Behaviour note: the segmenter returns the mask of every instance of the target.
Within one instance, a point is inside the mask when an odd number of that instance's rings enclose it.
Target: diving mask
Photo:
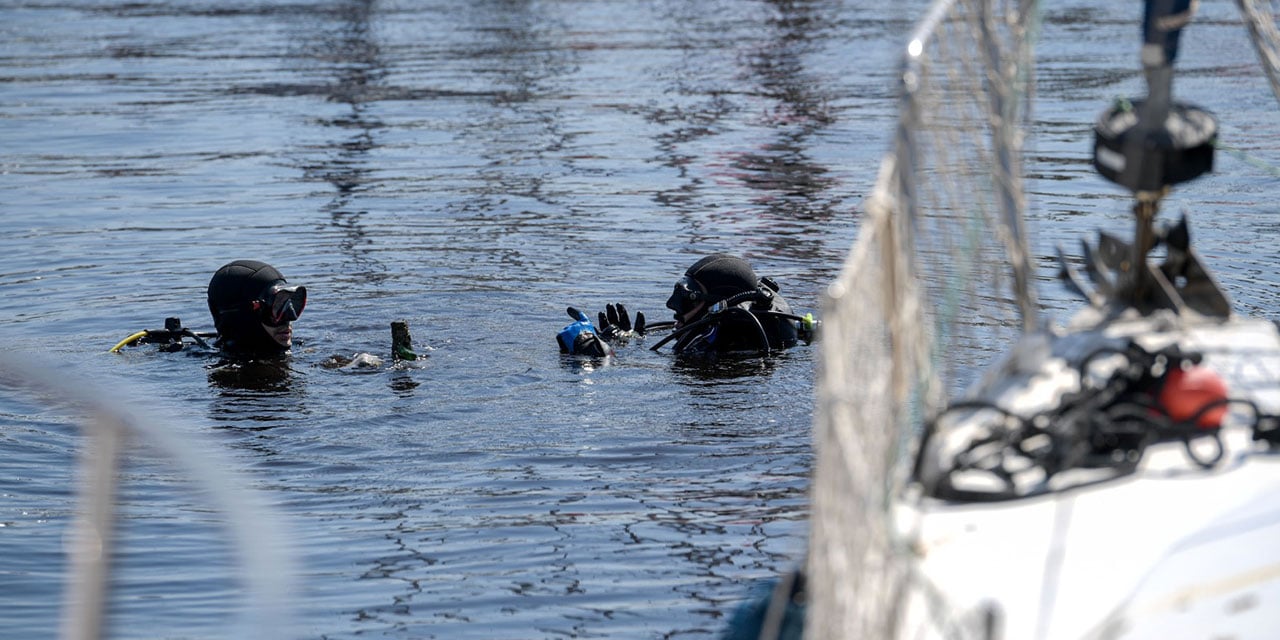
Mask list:
[[[698,281],[688,276],[684,276],[675,283],[673,292],[666,304],[667,308],[671,309],[679,315],[684,315],[694,308],[697,304],[706,299],[706,290]]]
[[[280,326],[298,319],[306,305],[306,288],[302,286],[289,286],[275,285],[266,292],[260,299],[253,302],[253,308],[259,315],[261,322],[266,325],[274,327]]]

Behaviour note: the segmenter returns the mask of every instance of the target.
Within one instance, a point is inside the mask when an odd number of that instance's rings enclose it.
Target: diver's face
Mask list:
[[[278,326],[272,326],[265,324],[261,325],[263,329],[275,342],[283,347],[290,347],[292,336],[292,322],[286,322]]]
[[[674,312],[675,326],[678,328],[698,318],[706,307],[706,293],[702,285],[686,275],[676,283],[672,294],[666,302],[666,307]]]
[[[701,315],[706,306],[706,301],[701,301],[694,303],[687,300],[677,299],[674,295],[668,301],[666,307],[674,311],[673,317],[675,321],[675,327],[678,328],[695,320]]]
[[[699,302],[694,307],[684,314],[678,312],[674,314],[675,322],[675,326],[678,328],[698,318],[706,306],[706,302]]]

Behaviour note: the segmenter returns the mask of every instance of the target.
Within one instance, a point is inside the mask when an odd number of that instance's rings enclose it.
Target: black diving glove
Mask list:
[[[630,318],[626,307],[620,303],[606,305],[606,311],[598,314],[601,335],[608,339],[627,339],[645,335],[646,327],[645,318],[642,312],[636,312],[634,324]]]
[[[557,342],[562,353],[600,357],[613,354],[613,348],[599,334],[597,330],[591,323],[586,314],[573,307],[568,307],[566,311],[570,317],[575,321],[561,330],[557,335]]]

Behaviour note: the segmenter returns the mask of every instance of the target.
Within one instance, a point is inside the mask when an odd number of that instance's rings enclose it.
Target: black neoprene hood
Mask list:
[[[698,261],[687,270],[684,274],[701,284],[706,291],[709,299],[714,302],[728,298],[736,294],[757,289],[759,280],[749,263],[738,257],[726,254],[713,254]]]
[[[271,265],[255,260],[236,260],[218,269],[210,281],[208,289],[208,305],[223,348],[234,351],[270,354],[284,352],[288,348],[278,344],[263,329],[259,318],[252,308],[253,301],[258,299],[272,286],[286,281],[283,275]]]

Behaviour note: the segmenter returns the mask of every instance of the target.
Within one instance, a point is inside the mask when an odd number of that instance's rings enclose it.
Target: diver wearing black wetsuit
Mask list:
[[[263,262],[251,260],[238,260],[227,264],[216,271],[208,286],[207,301],[217,332],[196,332],[182,326],[180,319],[175,317],[166,318],[164,328],[138,331],[111,348],[109,352],[117,352],[129,345],[155,345],[165,352],[182,351],[192,340],[200,353],[218,352],[235,360],[274,358],[287,354],[292,344],[292,321],[297,319],[306,303],[306,287],[289,286],[278,270]],[[215,345],[209,345],[204,338],[216,338]]]
[[[645,335],[647,330],[673,328],[672,332],[650,348],[654,351],[674,340],[673,352],[680,354],[765,353],[794,346],[800,339],[810,343],[814,336],[816,324],[811,314],[800,316],[793,314],[790,305],[779,293],[779,286],[770,278],[759,278],[746,260],[727,254],[714,254],[696,262],[676,284],[665,306],[674,311],[674,322],[646,323],[643,313],[637,313],[633,324],[624,306],[609,304],[606,312],[598,313],[598,325],[592,324],[587,315],[570,306],[567,313],[575,320],[556,336],[562,353],[594,357],[614,355],[612,342]]]
[[[796,344],[801,336],[797,324],[806,322],[804,318],[794,315],[788,302],[778,293],[779,287],[771,278],[759,278],[746,260],[727,254],[714,254],[700,260],[690,267],[676,284],[665,306],[674,312],[675,330],[654,349],[671,339],[675,341],[673,349],[676,354],[694,353],[761,352],[788,348]]]
[[[283,275],[273,267],[263,262],[251,260],[238,260],[227,264],[216,271],[208,285],[208,304],[218,336],[215,345],[226,355],[241,358],[276,357],[287,353],[292,344],[292,321],[299,317],[306,303],[306,288],[301,286],[289,286]]]

